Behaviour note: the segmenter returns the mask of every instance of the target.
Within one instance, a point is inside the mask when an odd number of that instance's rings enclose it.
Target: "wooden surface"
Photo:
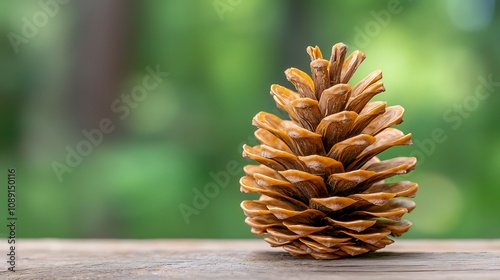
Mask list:
[[[398,240],[381,251],[354,258],[326,261],[322,261],[292,257],[279,248],[271,248],[262,240],[69,240],[49,239],[27,240],[16,240],[17,246],[17,272],[6,271],[7,265],[3,260],[0,279],[97,279],[240,279],[392,279],[500,279],[500,240]],[[5,253],[6,246],[1,246],[0,251],[6,261]],[[0,244],[7,245],[6,240],[0,240]]]

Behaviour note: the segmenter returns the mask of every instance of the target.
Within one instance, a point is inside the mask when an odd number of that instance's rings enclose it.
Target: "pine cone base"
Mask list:
[[[255,135],[261,144],[254,147],[243,145],[243,156],[256,161],[260,164],[244,166],[245,175],[240,180],[241,192],[261,194],[259,199],[242,201],[241,207],[247,217],[245,221],[251,228],[252,233],[265,236],[264,240],[274,247],[282,247],[293,256],[312,257],[318,259],[335,259],[362,254],[383,248],[394,242],[389,236],[399,236],[408,231],[412,224],[408,221],[402,220],[402,216],[415,208],[415,202],[401,197],[414,197],[418,188],[417,184],[409,181],[389,182],[384,180],[395,175],[404,174],[415,168],[416,159],[412,157],[398,157],[382,161],[376,156],[390,147],[411,144],[411,136],[391,127],[402,122],[404,110],[401,106],[386,107],[387,103],[378,101],[369,102],[374,96],[384,91],[381,70],[376,70],[352,87],[348,82],[366,56],[357,50],[346,58],[347,46],[340,42],[333,47],[330,60],[324,60],[318,47],[307,47],[311,60],[311,76],[295,68],[290,68],[285,71],[286,78],[294,85],[296,91],[277,85],[271,85],[271,93],[278,107],[288,113],[290,120],[284,120],[273,114],[261,112],[254,117],[253,123],[257,128]]]

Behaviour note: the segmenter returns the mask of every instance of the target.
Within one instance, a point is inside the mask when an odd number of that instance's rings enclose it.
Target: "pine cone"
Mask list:
[[[412,225],[409,221],[401,220],[402,216],[415,208],[415,202],[397,197],[414,197],[418,187],[416,183],[405,181],[386,183],[385,179],[395,175],[407,173],[415,168],[416,159],[412,157],[399,157],[383,161],[375,156],[394,145],[411,145],[411,134],[406,135],[399,130],[391,127],[402,122],[404,110],[401,106],[386,107],[386,102],[369,102],[372,97],[384,91],[381,70],[376,70],[352,87],[347,83],[366,56],[358,50],[345,59],[347,46],[340,42],[333,47],[330,61],[324,59],[318,47],[308,47],[312,77],[294,67],[285,70],[286,78],[296,87],[296,92],[279,85],[271,85],[271,93],[278,107],[287,112],[291,120],[284,120],[270,113],[260,112],[253,119],[253,123],[257,128],[255,135],[262,145],[253,146],[243,145],[243,155],[261,164],[244,166],[245,175],[240,179],[241,192],[252,192],[260,194],[260,199],[242,201],[241,206],[247,217],[245,221],[255,235],[266,235],[265,240],[274,247],[281,246],[293,256],[311,256],[317,259],[334,259],[362,254],[380,249],[393,242],[388,236],[399,236],[406,232]]]

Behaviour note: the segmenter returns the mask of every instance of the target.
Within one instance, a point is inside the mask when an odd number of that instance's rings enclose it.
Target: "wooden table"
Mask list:
[[[492,240],[398,240],[381,251],[354,258],[326,261],[291,257],[280,248],[271,248],[262,240],[176,240],[97,240],[17,239],[17,249],[16,272],[6,271],[8,265],[5,261],[1,261],[0,279],[59,279],[63,278],[84,279],[273,279],[466,279],[500,279],[500,239]],[[6,240],[1,240],[0,253],[6,261]]]

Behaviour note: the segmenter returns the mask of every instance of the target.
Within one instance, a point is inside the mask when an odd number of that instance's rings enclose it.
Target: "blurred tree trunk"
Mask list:
[[[74,2],[78,11],[77,25],[74,32],[74,50],[75,56],[73,77],[70,86],[70,100],[76,128],[80,130],[97,128],[101,119],[113,117],[110,107],[113,100],[120,96],[123,89],[123,83],[127,72],[130,41],[132,2],[128,0],[87,0]]]
[[[284,61],[286,63],[285,68],[290,67],[292,62],[301,61],[303,58],[309,60],[305,50],[307,46],[316,44],[312,41],[313,33],[310,15],[311,5],[314,10],[315,5],[309,1],[293,0],[286,4],[284,8],[288,8],[289,12],[287,13],[288,19],[285,20],[288,24],[283,27],[285,38],[281,41],[285,44],[281,47],[285,54]],[[303,65],[301,64],[292,64],[293,65]],[[307,69],[301,69],[303,70],[307,72]],[[313,12],[311,16],[315,16]]]
[[[111,103],[120,96],[125,89],[126,75],[129,65],[132,17],[132,2],[128,0],[87,0],[74,2],[77,6],[78,12],[77,26],[74,35],[74,68],[70,85],[70,106],[77,135],[81,135],[80,131],[84,129],[90,130],[98,128],[100,122],[104,117],[113,120],[116,113],[111,112]],[[91,224],[82,224],[78,235],[86,237],[123,237],[125,223],[116,206],[117,201],[111,201],[99,219]],[[107,141],[118,134],[115,132],[105,136],[103,141]],[[86,195],[86,189],[80,189],[82,197]],[[113,121],[114,126],[119,126],[121,122]],[[75,217],[87,214],[78,212]],[[86,220],[81,216],[78,220]]]

